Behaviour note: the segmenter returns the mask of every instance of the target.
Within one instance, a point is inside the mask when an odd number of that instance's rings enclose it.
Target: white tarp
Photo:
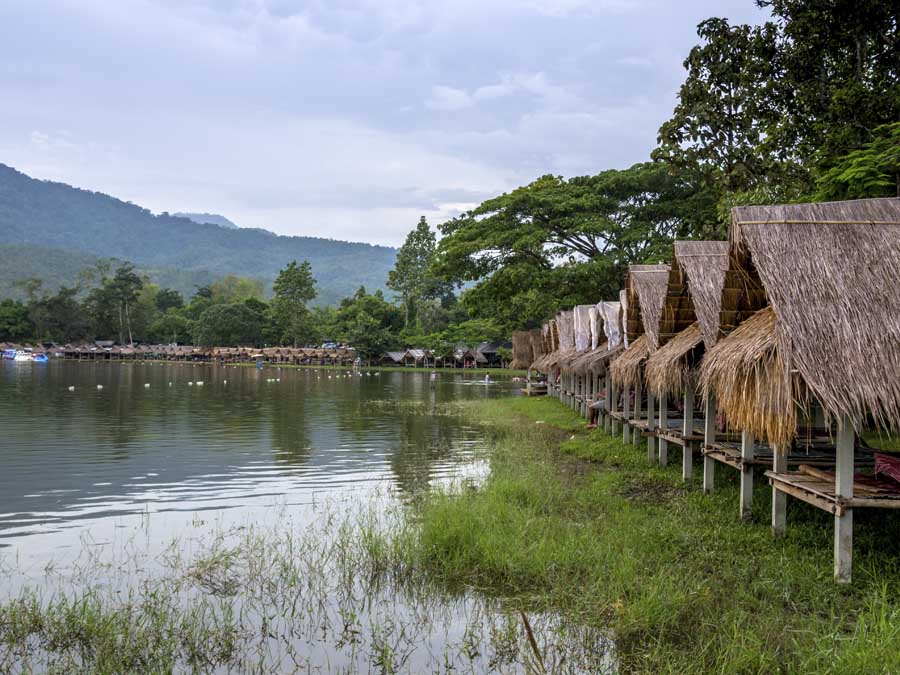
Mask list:
[[[574,308],[574,330],[575,350],[581,352],[586,351],[591,348],[591,329],[590,310],[594,308],[590,305],[579,305]]]
[[[559,338],[559,351],[573,350],[575,348],[574,325],[574,313],[571,309],[566,311],[560,311],[557,315],[557,327]]]
[[[624,315],[620,302],[601,302],[597,305],[602,316],[603,324],[603,328],[608,344],[610,350],[622,343],[624,331],[622,329],[622,323]]]
[[[593,352],[600,345],[603,337],[602,330],[602,322],[600,312],[598,306],[591,306],[589,309],[589,314],[591,333],[591,343],[590,348]]]

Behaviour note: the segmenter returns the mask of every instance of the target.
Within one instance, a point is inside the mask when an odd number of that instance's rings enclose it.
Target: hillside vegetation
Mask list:
[[[231,274],[262,279],[267,289],[280,270],[293,260],[309,260],[318,283],[321,304],[336,304],[341,298],[352,294],[361,284],[372,290],[383,288],[388,271],[392,268],[396,253],[394,248],[311,237],[287,237],[256,229],[230,229],[167,214],[156,215],[141,207],[101,193],[74,188],[65,184],[34,179],[0,163],[0,259],[4,260],[0,277],[0,298],[19,295],[10,282],[24,277],[39,277],[61,283],[72,283],[85,262],[99,257],[133,261],[140,271],[148,273],[155,282],[172,286],[189,296],[198,282]]]

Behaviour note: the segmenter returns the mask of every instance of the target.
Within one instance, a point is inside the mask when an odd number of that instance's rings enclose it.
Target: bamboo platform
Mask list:
[[[782,473],[766,470],[765,475],[774,489],[801,500],[840,518],[850,508],[881,508],[900,509],[900,492],[885,482],[881,487],[882,481],[853,479],[853,497],[843,497],[836,494],[834,475],[809,465],[801,464],[798,471]]]
[[[740,471],[746,467],[760,467],[769,468],[773,467],[773,452],[768,446],[754,446],[753,457],[742,457],[740,442],[723,440],[710,444],[705,444],[702,449],[703,455]],[[835,449],[832,444],[825,444],[813,443],[803,448],[787,454],[787,466],[834,467],[836,459]],[[869,448],[856,447],[856,466],[874,466],[874,456]]]

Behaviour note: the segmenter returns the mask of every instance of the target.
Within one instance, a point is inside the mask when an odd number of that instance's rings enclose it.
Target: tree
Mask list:
[[[119,343],[123,345],[126,328],[130,345],[134,343],[132,331],[131,314],[131,308],[137,299],[140,292],[143,287],[143,280],[135,273],[133,263],[125,263],[117,269],[113,278],[105,281],[103,285],[108,285],[112,296],[115,300],[118,308],[119,318]]]
[[[367,361],[379,357],[392,346],[395,340],[391,333],[376,318],[364,313],[359,313],[346,334],[347,341],[355,348],[358,355]]]
[[[48,339],[62,343],[74,341],[85,337],[87,325],[81,306],[77,299],[78,288],[63,286],[55,295],[45,297],[29,304],[29,314],[36,327],[41,326],[40,332],[36,332],[36,337],[41,341]]]
[[[181,293],[176,290],[168,288],[163,288],[158,291],[155,298],[155,302],[158,312],[165,313],[172,309],[178,309],[184,307],[184,299]]]
[[[10,299],[0,300],[0,341],[20,341],[29,337],[34,333],[34,328],[29,317],[28,307],[24,303]]]
[[[871,142],[839,159],[818,181],[816,197],[821,200],[838,200],[877,197],[900,197],[900,122],[876,128]]]
[[[672,238],[707,235],[715,221],[715,197],[693,173],[674,174],[662,163],[641,163],[624,170],[609,170],[596,175],[570,179],[546,175],[530,184],[490,200],[439,227],[444,236],[438,246],[434,270],[444,278],[458,283],[477,282],[461,296],[463,303],[473,317],[505,317],[504,326],[507,330],[536,324],[559,306],[595,301],[599,293],[610,296],[617,292],[628,264],[665,260],[670,254]]]
[[[678,170],[700,170],[706,181],[720,191],[734,192],[749,189],[772,170],[768,156],[759,150],[762,137],[774,114],[769,102],[776,72],[776,26],[772,22],[756,27],[745,25],[731,26],[726,19],[711,18],[699,23],[698,33],[704,44],[693,47],[684,63],[688,75],[679,92],[677,105],[672,116],[659,130],[659,147],[652,152],[653,159],[666,162]]]
[[[404,243],[398,252],[395,267],[389,272],[386,286],[400,295],[404,313],[404,326],[409,328],[411,314],[414,318],[421,303],[426,300],[440,296],[445,290],[445,285],[431,273],[436,251],[436,237],[423,215],[415,228],[408,234]]]
[[[175,311],[170,311],[156,318],[149,328],[149,334],[152,341],[160,343],[178,343],[190,337],[193,327],[192,322],[188,319]]]
[[[211,284],[208,289],[210,299],[215,303],[231,303],[242,302],[250,298],[263,299],[264,286],[262,280],[234,275],[228,275]]]
[[[259,345],[261,330],[258,313],[243,303],[214,304],[202,313],[194,328],[194,339],[197,344],[204,346],[234,346]]]
[[[299,265],[293,260],[285,269],[281,270],[273,285],[274,297],[271,304],[274,322],[280,328],[283,340],[290,342],[295,347],[312,333],[307,303],[316,297],[316,281],[313,277],[309,261],[304,261]]]
[[[827,171],[838,159],[870,142],[877,127],[900,120],[900,22],[896,3],[879,0],[757,0],[757,4],[770,10],[779,27],[778,52],[778,74],[773,94],[777,114],[766,130],[764,149],[780,156],[794,156],[812,165],[816,173]]]

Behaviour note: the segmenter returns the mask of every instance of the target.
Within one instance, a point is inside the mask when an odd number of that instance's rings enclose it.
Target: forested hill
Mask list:
[[[17,294],[11,285],[17,278],[38,277],[70,284],[84,261],[95,258],[112,258],[131,261],[156,282],[168,283],[189,296],[197,280],[217,278],[229,274],[261,278],[268,288],[280,269],[293,260],[309,260],[320,292],[316,302],[330,305],[364,285],[370,291],[384,287],[388,271],[393,267],[396,252],[394,248],[311,237],[284,237],[258,229],[230,229],[167,214],[155,215],[148,210],[101,193],[74,188],[65,184],[34,179],[0,163],[0,298]],[[40,255],[45,247],[49,255]]]

